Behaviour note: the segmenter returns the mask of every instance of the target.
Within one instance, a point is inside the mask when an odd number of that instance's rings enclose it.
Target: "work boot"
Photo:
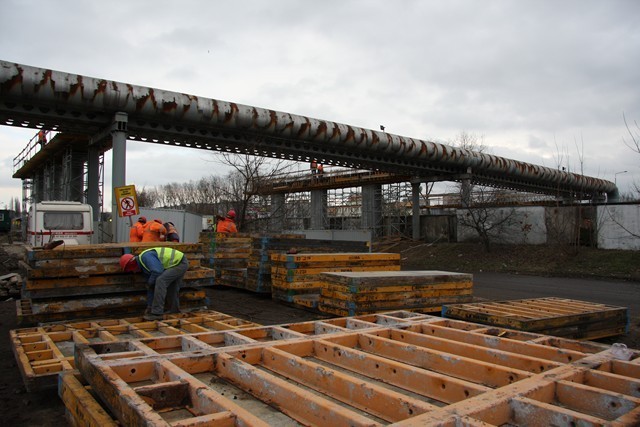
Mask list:
[[[145,320],[150,321],[163,320],[163,315],[158,315],[151,313],[147,314],[146,313],[143,317]]]

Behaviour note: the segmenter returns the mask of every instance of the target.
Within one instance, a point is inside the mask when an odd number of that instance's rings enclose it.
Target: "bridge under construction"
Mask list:
[[[34,139],[15,159],[13,177],[23,180],[23,197],[81,199],[92,205],[97,219],[102,201],[103,154],[108,150],[113,150],[112,188],[126,185],[126,140],[188,148],[278,158],[302,162],[316,161],[322,164],[374,172],[371,182],[358,184],[367,187],[381,184],[374,179],[410,182],[414,189],[412,197],[414,213],[419,212],[418,187],[422,182],[453,181],[581,200],[618,199],[617,185],[609,181],[428,141],[267,109],[25,65],[0,61],[0,124],[53,132],[57,135],[46,145]],[[309,183],[311,190],[319,191],[338,184],[323,180]],[[367,199],[376,204],[374,190]],[[376,218],[369,218],[364,225],[374,223]],[[338,185],[349,186],[355,182],[344,182]]]

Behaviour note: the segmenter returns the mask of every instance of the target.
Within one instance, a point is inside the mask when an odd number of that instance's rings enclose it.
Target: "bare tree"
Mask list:
[[[460,226],[469,228],[475,232],[488,253],[491,249],[491,244],[500,234],[507,227],[515,223],[514,215],[516,211],[512,208],[508,209],[496,209],[505,192],[500,189],[491,189],[487,187],[473,184],[473,170],[466,171],[469,176],[462,179],[457,188],[464,208],[459,209],[458,220]],[[450,143],[454,146],[467,150],[483,153],[488,151],[488,147],[484,141],[484,137],[463,131]]]
[[[627,120],[625,115],[623,113],[623,118],[627,131],[629,134],[630,140],[623,137],[623,141],[628,148],[637,153],[640,154],[640,126],[635,119],[631,127],[627,121]],[[640,183],[634,180],[633,187],[633,191],[636,195],[636,197],[640,197]]]
[[[147,189],[146,187],[142,187],[142,189],[137,189],[136,192],[137,199],[139,206],[143,207],[152,208],[156,206],[159,200],[159,195],[157,189],[153,188]]]
[[[220,162],[225,165],[230,167],[234,170],[228,174],[224,190],[223,197],[236,212],[237,221],[239,228],[247,228],[253,218],[250,214],[250,207],[256,203],[258,196],[251,191],[254,186],[259,185],[262,181],[271,179],[288,171],[295,165],[295,162],[282,159],[273,159],[265,157],[227,153],[222,153]]]

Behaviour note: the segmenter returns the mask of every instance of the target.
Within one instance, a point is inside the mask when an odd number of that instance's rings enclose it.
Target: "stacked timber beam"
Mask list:
[[[324,273],[320,275],[320,285],[321,291],[318,308],[321,312],[344,316],[350,316],[402,309],[407,310],[416,309],[426,311],[440,311],[442,304],[468,302],[473,299],[473,278],[471,274],[437,271],[361,271],[351,272]]]
[[[148,321],[140,317],[117,319],[98,319],[43,325],[36,327],[11,330],[10,337],[14,354],[26,388],[30,392],[56,387],[58,373],[74,369],[73,350],[76,343],[103,342],[122,342],[131,340],[166,336],[187,335],[215,331],[232,330],[260,326],[219,312],[208,310],[166,315],[163,320]]]
[[[77,318],[133,313],[144,311],[146,304],[146,282],[142,274],[123,273],[119,265],[119,257],[125,253],[137,254],[151,247],[161,246],[172,247],[185,253],[189,262],[189,268],[184,278],[185,285],[180,294],[182,308],[192,308],[201,307],[206,304],[206,294],[199,288],[210,284],[210,280],[213,276],[213,270],[201,266],[202,248],[200,244],[161,242],[159,243],[120,243],[95,245],[61,246],[48,250],[38,248],[27,251],[27,262],[24,266],[26,277],[21,294],[21,300],[17,302],[17,316],[20,324],[29,324]]]
[[[123,342],[76,344],[74,361],[79,373],[61,376],[59,392],[70,412],[84,419],[98,419],[106,425],[112,425],[104,413],[122,425],[218,425],[241,426],[276,425],[337,425],[450,426],[601,425],[634,426],[640,424],[640,351],[582,342],[406,312],[392,313],[236,330],[140,339]]]
[[[272,256],[287,253],[303,254],[316,253],[339,253],[344,252],[367,253],[370,249],[367,242],[318,239],[307,239],[300,235],[281,235],[277,236],[265,236],[257,237],[252,240],[252,250],[248,267],[246,288],[259,293],[272,293],[277,292],[273,285],[272,268]]]
[[[271,255],[272,297],[275,299],[308,308],[317,308],[317,303],[320,297],[321,290],[325,284],[322,274],[326,272],[343,272],[357,271],[361,272],[388,271],[400,271],[400,254],[394,253],[348,253],[331,253],[275,254]]]
[[[244,279],[246,275],[247,263],[250,255],[252,235],[244,233],[235,233],[231,234],[227,233],[203,232],[200,235],[200,242],[202,243],[204,256],[203,265],[215,270],[215,277],[214,284],[237,287],[244,283]]]
[[[591,340],[623,334],[628,331],[629,316],[627,308],[561,298],[544,298],[504,301],[446,305],[442,307],[442,317],[472,321],[488,325],[506,327],[519,330],[582,340]]]

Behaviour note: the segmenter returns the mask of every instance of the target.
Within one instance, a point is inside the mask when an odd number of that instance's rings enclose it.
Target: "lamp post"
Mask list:
[[[625,171],[616,172],[614,175],[614,183],[617,187],[617,175],[620,174],[621,174],[629,172],[625,170]]]

